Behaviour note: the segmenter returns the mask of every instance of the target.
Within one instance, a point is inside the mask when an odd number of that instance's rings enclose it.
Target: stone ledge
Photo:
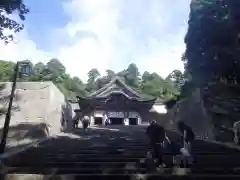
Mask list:
[[[36,141],[29,144],[27,144],[24,146],[20,148],[17,148],[17,145],[16,148],[17,149],[15,149],[11,151],[11,150],[0,155],[0,160],[3,159],[10,157],[21,152],[25,151],[30,148],[32,147],[36,147],[37,146],[41,143],[49,139],[49,137],[47,138],[45,138],[37,140]]]

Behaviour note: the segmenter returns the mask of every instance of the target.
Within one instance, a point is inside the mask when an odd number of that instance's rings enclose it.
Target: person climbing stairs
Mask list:
[[[175,169],[171,167],[172,159],[172,154],[169,152],[165,152],[164,161],[166,164],[166,168],[158,169],[154,171],[150,172],[148,166],[145,162],[146,158],[146,154],[150,149],[146,135],[141,131],[136,129],[141,127],[129,128],[129,132],[120,129],[115,131],[108,129],[96,129],[90,128],[88,132],[84,133],[82,129],[76,129],[67,136],[61,136],[50,139],[42,143],[37,147],[32,147],[23,152],[17,154],[10,157],[0,159],[5,170],[1,170],[6,174],[41,174],[45,176],[52,174],[55,176],[68,177],[75,179],[131,179],[136,176],[143,176],[147,179],[159,179],[160,177],[171,178],[176,175]],[[240,176],[240,160],[240,151],[237,149],[226,147],[227,146],[212,143],[201,140],[195,140],[192,144],[192,150],[194,159],[194,163],[190,173],[181,174],[193,178],[202,177],[207,175],[213,177],[219,177],[228,176],[229,179],[236,176]],[[173,138],[178,135],[174,132],[167,132],[169,139]]]

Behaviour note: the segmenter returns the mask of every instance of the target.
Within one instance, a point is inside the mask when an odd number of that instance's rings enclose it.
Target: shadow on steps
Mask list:
[[[81,129],[76,129],[67,134],[62,133],[61,136],[56,137],[42,143],[38,147],[34,147],[27,150],[10,158],[5,161],[6,165],[22,168],[22,173],[30,172],[34,173],[34,171],[46,175],[36,175],[36,179],[43,179],[52,174],[56,173],[56,178],[62,174],[69,174],[61,176],[61,178],[65,179],[78,178],[74,176],[70,177],[70,174],[79,174],[84,180],[84,173],[92,174],[96,173],[101,175],[93,178],[108,178],[107,174],[116,174],[131,171],[132,166],[132,162],[135,162],[141,158],[145,157],[148,144],[144,131],[138,131],[134,128],[129,127],[129,131],[127,132],[126,127],[124,132],[117,127],[108,129],[102,128],[89,129],[89,131],[85,132]],[[196,156],[197,164],[196,169],[213,165],[218,165],[217,167],[224,165],[228,167],[238,165],[239,167],[238,161],[232,162],[240,156],[224,156],[227,155],[233,155],[236,151],[221,144],[215,144],[215,143],[198,140],[193,145]],[[168,132],[171,137],[177,136],[177,133],[173,132]],[[223,153],[217,155],[213,153]],[[17,172],[21,172],[21,170],[16,170]],[[212,154],[208,154],[209,150]],[[131,177],[130,174],[127,179]],[[124,179],[127,177],[120,177]],[[113,131],[110,129],[116,129]],[[27,177],[22,179],[28,179]],[[154,178],[159,178],[159,176]]]
[[[49,135],[49,128],[47,124],[43,123],[29,124],[31,123],[20,123],[22,124],[14,125],[10,126],[8,134],[6,150],[4,151],[7,152],[20,148],[21,148],[32,143],[37,141],[48,137]],[[0,130],[0,137],[2,138],[3,127]]]

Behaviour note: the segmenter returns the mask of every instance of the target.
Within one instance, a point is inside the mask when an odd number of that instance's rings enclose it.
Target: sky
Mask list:
[[[15,61],[28,59],[35,63],[40,61],[45,63],[52,58],[58,58],[66,68],[68,74],[80,77],[83,81],[87,81],[87,72],[93,68],[97,68],[103,76],[107,69],[118,71],[125,69],[131,63],[135,63],[138,67],[141,73],[145,71],[156,72],[164,78],[175,69],[183,70],[183,65],[181,61],[181,57],[185,49],[184,38],[187,31],[187,27],[190,0],[44,0],[38,1],[28,0],[24,0],[24,2],[30,10],[24,22],[25,27],[23,31],[15,35],[15,39],[13,43],[6,45],[0,41],[0,59]]]

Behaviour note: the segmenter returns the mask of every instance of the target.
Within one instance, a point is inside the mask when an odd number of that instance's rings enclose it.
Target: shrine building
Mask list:
[[[104,124],[106,118],[109,118],[111,122],[111,125],[138,125],[148,121],[150,110],[153,106],[156,99],[147,95],[141,93],[131,88],[127,85],[118,77],[112,79],[109,83],[100,89],[92,93],[86,97],[77,97],[80,109],[78,110],[82,117],[86,115],[90,117],[91,124],[98,125]]]

